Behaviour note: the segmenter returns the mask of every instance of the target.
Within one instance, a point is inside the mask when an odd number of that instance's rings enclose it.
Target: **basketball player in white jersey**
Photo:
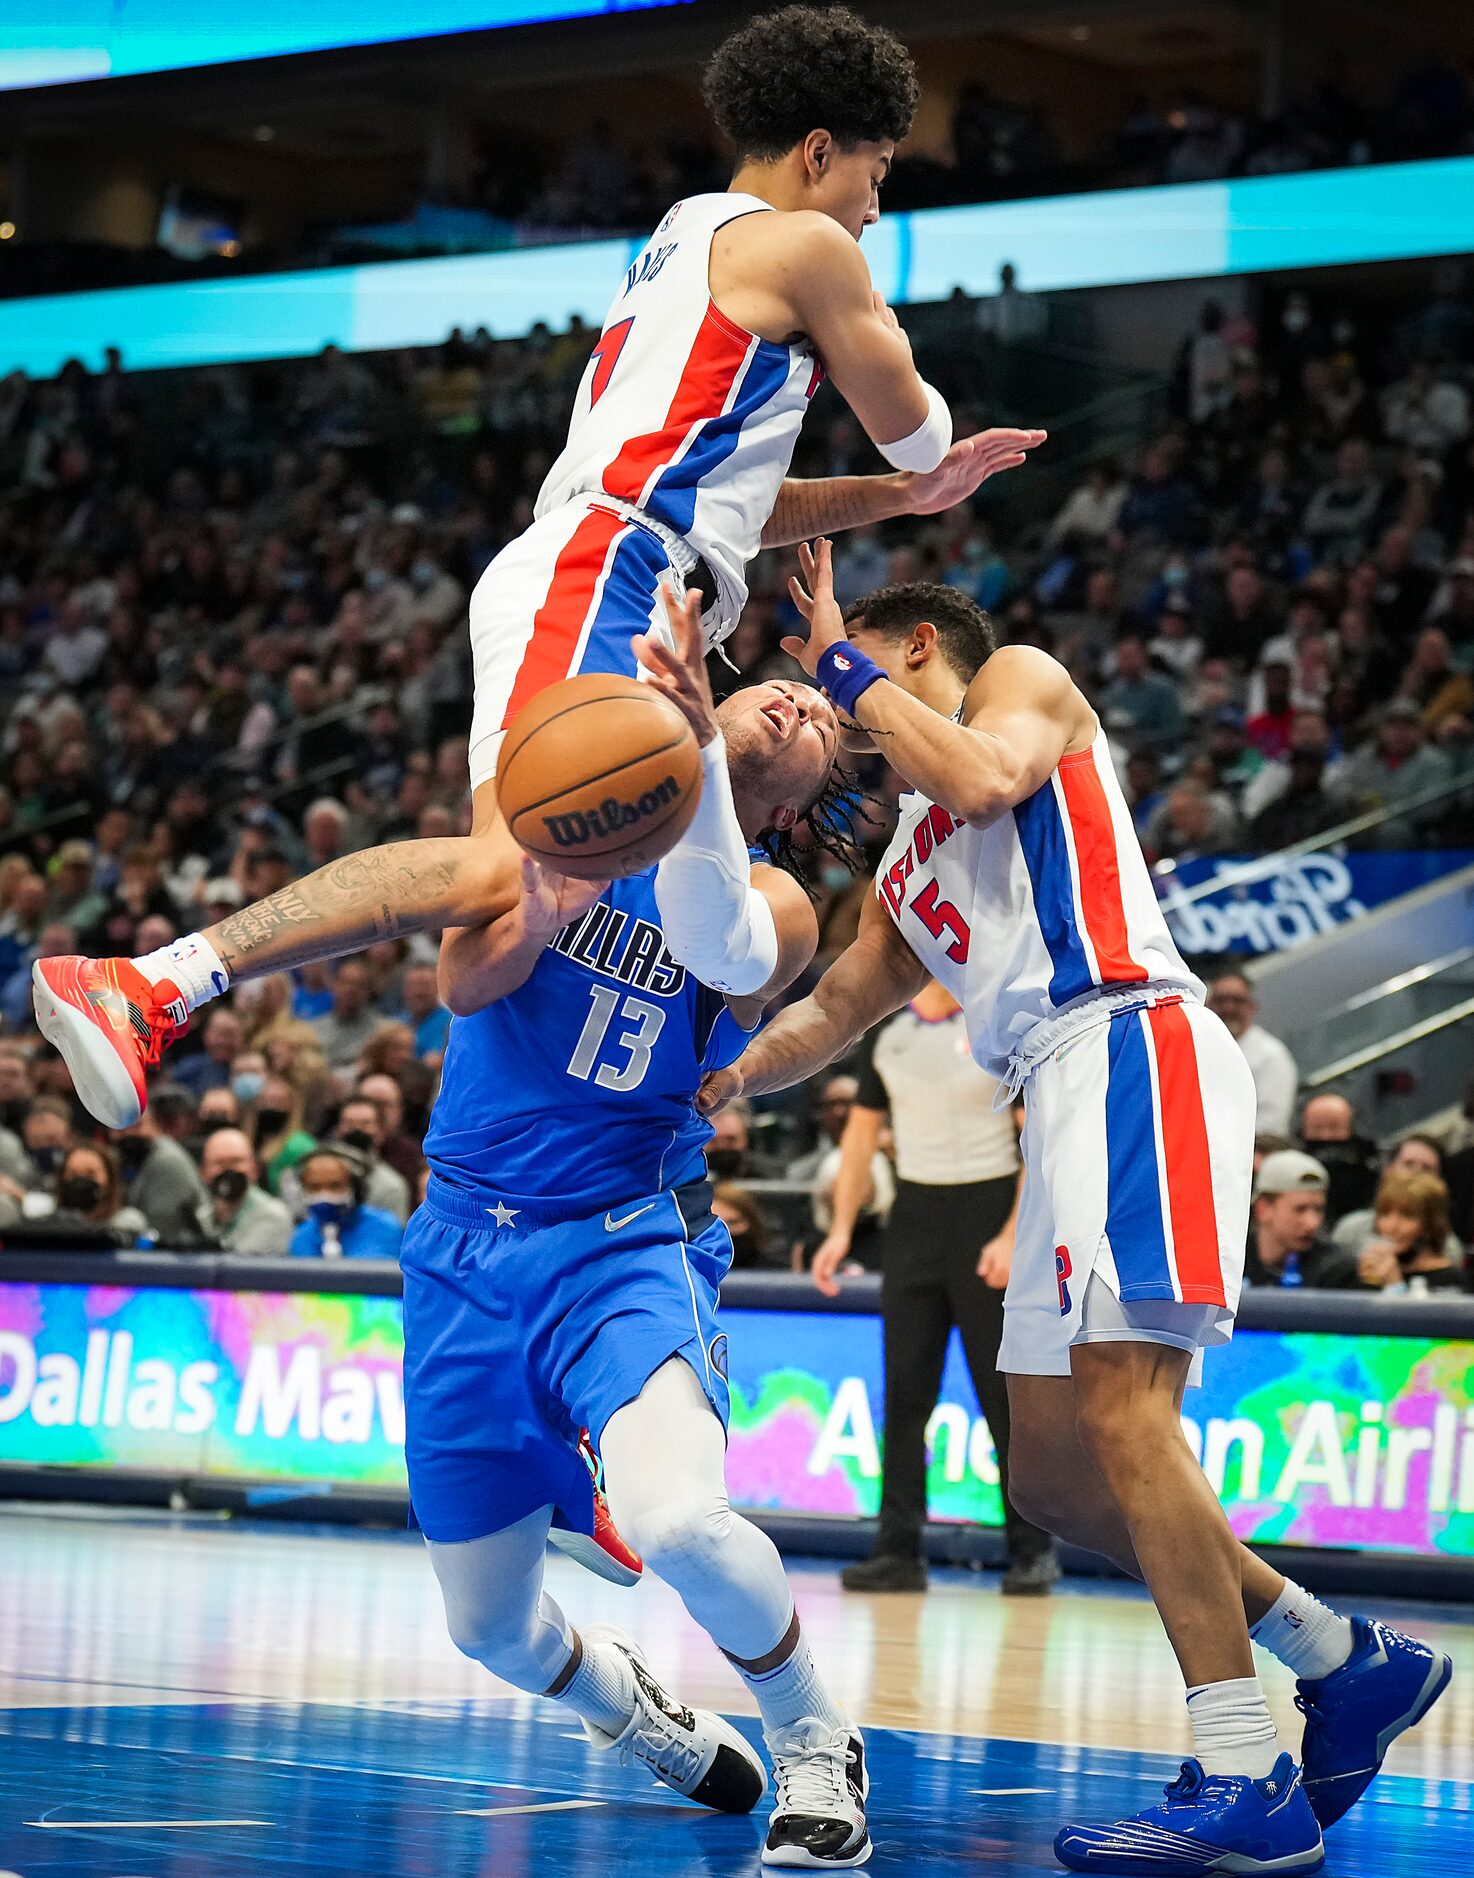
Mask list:
[[[834,601],[824,541],[794,587],[810,636],[784,643],[825,686],[837,707],[912,787],[855,940],[807,999],[786,1011],[702,1091],[703,1106],[786,1087],[818,1072],[935,976],[961,1004],[978,1062],[1025,1098],[1025,1178],[999,1363],[1010,1379],[1012,1495],[1024,1516],[1114,1560],[1149,1586],[1185,1676],[1195,1754],[1162,1805],[1111,1826],[1064,1828],[1055,1853],[1075,1870],[1311,1872],[1324,1861],[1320,1828],[1341,1817],[1373,1777],[1392,1738],[1421,1717],[1449,1680],[1449,1660],[1381,1625],[1340,1617],[1239,1545],[1183,1435],[1179,1407],[1204,1348],[1230,1336],[1244,1264],[1255,1108],[1252,1081],[1234,1044],[1179,955],[1159,910],[1099,721],[1062,666],[1032,647],[994,649],[988,617],[954,589],[923,584],[886,589],[856,604],[847,625]],[[1297,1672],[1306,1719],[1303,1772],[1281,1748],[1253,1667],[1253,1637]]]
[[[198,1006],[236,983],[421,931],[481,929],[514,912],[522,894],[521,856],[496,811],[496,753],[509,720],[546,685],[578,672],[638,673],[631,636],[666,630],[659,589],[701,587],[707,649],[731,633],[746,597],[744,568],[757,549],[906,512],[933,513],[967,497],[992,473],[1020,464],[1043,432],[998,429],[954,444],[946,402],[918,376],[905,333],[872,286],[858,239],[877,220],[879,191],[917,106],[916,73],[903,45],[846,9],[791,6],[748,23],[717,49],[706,74],[706,98],[738,155],[730,189],[677,203],[635,259],[619,287],[575,400],[567,445],[547,476],[530,529],[491,562],[470,601],[475,693],[470,759],[475,814],[471,837],[399,843],[347,856],[218,924],[138,959],[48,959],[35,971],[37,1021],[66,1057],[81,1101],[107,1126],[131,1126],[146,1102],[145,1073]],[[826,371],[892,468],[889,474],[792,482],[786,475],[805,410]],[[754,984],[772,971],[775,936],[759,895],[742,911]],[[784,737],[804,734],[795,705],[778,699],[774,719]],[[720,748],[704,766],[712,789],[724,786]],[[682,846],[700,845],[695,824]]]

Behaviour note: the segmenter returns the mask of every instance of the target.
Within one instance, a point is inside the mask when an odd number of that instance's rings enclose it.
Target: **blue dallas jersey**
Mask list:
[[[468,1017],[452,1020],[444,1061],[442,1085],[424,1146],[432,1171],[450,1185],[546,1212],[583,1216],[705,1178],[703,1148],[713,1132],[693,1101],[704,1072],[733,1063],[749,1039],[719,993],[702,985],[668,955],[660,929],[653,870],[612,884],[598,904],[555,938],[520,990]]]

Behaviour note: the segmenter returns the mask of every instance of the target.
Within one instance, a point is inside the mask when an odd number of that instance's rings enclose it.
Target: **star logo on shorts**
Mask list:
[[[497,1206],[484,1209],[494,1220],[499,1228],[505,1228],[511,1224],[520,1210],[507,1208],[504,1203],[498,1201]]]

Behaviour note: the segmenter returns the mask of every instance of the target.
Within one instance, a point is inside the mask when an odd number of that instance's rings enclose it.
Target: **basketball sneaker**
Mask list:
[[[716,1714],[683,1706],[655,1680],[638,1646],[615,1626],[589,1623],[580,1630],[585,1649],[613,1649],[625,1656],[632,1672],[636,1709],[620,1734],[608,1734],[584,1718],[582,1726],[591,1743],[602,1750],[617,1750],[622,1763],[637,1760],[669,1787],[697,1803],[722,1812],[745,1814],[752,1810],[766,1789],[767,1775],[760,1757],[742,1735]]]
[[[78,1098],[97,1121],[112,1129],[125,1129],[137,1122],[146,1105],[146,1071],[159,1062],[162,1052],[187,1025],[189,1013],[180,990],[170,982],[150,983],[129,960],[121,958],[90,959],[68,955],[37,960],[32,968],[33,1004],[39,1029],[65,1059]]]
[[[1066,1826],[1054,1840],[1055,1857],[1066,1869],[1186,1878],[1203,1873],[1307,1874],[1321,1870],[1325,1861],[1320,1831],[1301,1783],[1300,1770],[1285,1752],[1264,1779],[1206,1774],[1197,1759],[1185,1761],[1178,1779],[1165,1789],[1165,1803],[1105,1826]]]
[[[1452,1659],[1416,1639],[1375,1621],[1352,1616],[1353,1648],[1346,1662],[1325,1678],[1298,1681],[1296,1703],[1305,1717],[1303,1756],[1305,1792],[1322,1828],[1337,1823],[1372,1782],[1395,1738],[1418,1723],[1448,1686],[1452,1676]]]
[[[583,1428],[580,1432],[578,1451],[589,1471],[593,1483],[594,1505],[592,1534],[585,1534],[554,1524],[549,1533],[549,1543],[593,1574],[620,1586],[630,1586],[638,1582],[643,1572],[643,1560],[619,1535],[602,1488],[602,1464],[594,1449],[589,1431]]]
[[[777,1797],[762,1855],[765,1866],[811,1868],[848,1868],[866,1864],[873,1850],[864,1810],[869,1786],[863,1738],[857,1728],[834,1729],[812,1717],[766,1737],[775,1765]]]

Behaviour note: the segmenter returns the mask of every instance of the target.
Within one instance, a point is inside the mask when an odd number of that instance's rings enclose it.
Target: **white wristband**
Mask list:
[[[747,846],[733,803],[725,742],[719,734],[702,752],[703,787],[696,815],[683,837],[656,867],[655,894],[667,948],[699,981],[716,990],[742,996],[757,991],[773,977],[779,959],[776,924],[766,898],[752,886]]]
[[[893,467],[905,471],[925,473],[937,468],[945,456],[953,441],[953,428],[950,410],[942,395],[923,380],[922,387],[928,398],[928,414],[919,427],[907,436],[893,442],[876,444],[880,453]]]

